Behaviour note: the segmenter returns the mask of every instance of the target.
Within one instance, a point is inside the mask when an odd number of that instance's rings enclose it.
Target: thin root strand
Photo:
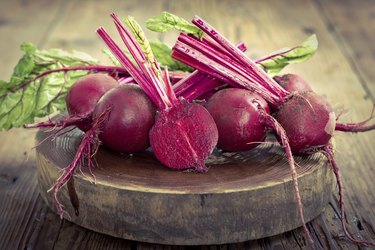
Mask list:
[[[338,188],[339,196],[339,200],[340,218],[342,225],[343,230],[345,235],[349,241],[355,244],[363,246],[375,246],[375,243],[366,241],[357,240],[353,238],[353,237],[348,231],[346,227],[345,220],[345,206],[343,194],[343,188],[340,170],[335,159],[334,158],[334,154],[333,150],[332,145],[328,144],[323,148],[323,152],[326,156],[332,168],[336,178]]]
[[[303,212],[303,208],[302,199],[301,199],[298,185],[298,181],[294,158],[290,147],[288,138],[285,131],[282,126],[278,123],[276,119],[262,110],[260,110],[263,120],[264,124],[268,127],[272,128],[276,134],[279,138],[285,152],[290,167],[294,190],[295,197],[297,204],[298,213],[300,217],[302,224],[304,232],[312,246],[314,246],[314,241],[306,225],[306,224]]]
[[[58,191],[73,177],[74,172],[78,167],[82,174],[81,166],[85,161],[87,159],[88,168],[90,173],[96,183],[95,177],[91,169],[92,162],[91,157],[93,156],[91,152],[96,152],[99,145],[99,136],[101,129],[101,127],[106,120],[109,113],[110,109],[108,109],[103,112],[93,124],[91,128],[85,134],[80,144],[72,162],[66,168],[62,169],[63,173],[62,174],[48,192],[52,192],[52,196],[59,215],[63,219],[65,212],[64,207],[59,200],[57,196]]]
[[[375,123],[371,125],[368,125],[368,124],[371,120],[375,118],[374,111],[375,113],[375,104],[373,107],[369,118],[363,121],[356,123],[336,123],[335,129],[336,131],[349,132],[355,132],[353,133],[360,132],[365,132],[370,131],[375,129]]]

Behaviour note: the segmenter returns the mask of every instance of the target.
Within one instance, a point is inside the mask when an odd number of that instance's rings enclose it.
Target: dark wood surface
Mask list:
[[[290,168],[281,146],[274,143],[259,146],[251,151],[232,153],[215,150],[205,162],[210,169],[207,173],[198,173],[183,171],[172,171],[158,162],[150,150],[132,155],[121,155],[104,147],[100,148],[95,157],[96,165],[94,169],[95,185],[88,169],[82,166],[82,174],[78,171],[65,187],[59,191],[58,196],[65,209],[64,218],[85,228],[117,237],[151,243],[182,245],[192,245],[236,243],[280,234],[302,226],[300,217],[296,216],[297,206],[295,202],[294,187],[290,172]],[[41,195],[52,210],[56,210],[52,193],[47,193],[61,174],[61,170],[71,163],[78,149],[83,133],[76,129],[53,140],[46,140],[55,132],[49,130],[37,132],[37,144],[41,144],[36,148],[38,179]],[[317,217],[329,203],[334,185],[334,176],[325,157],[321,154],[315,154],[308,157],[296,157],[299,188],[302,201],[305,220],[309,221]]]
[[[306,63],[289,67],[287,71],[299,73],[312,84],[315,91],[326,97],[337,110],[343,109],[347,112],[339,118],[343,123],[366,119],[370,114],[375,98],[375,77],[373,68],[375,60],[375,2],[371,0],[338,0],[324,1],[320,0],[256,1],[162,1],[50,1],[44,0],[24,1],[0,1],[0,55],[0,79],[8,79],[16,62],[21,55],[18,48],[21,41],[32,41],[41,48],[57,47],[85,51],[107,63],[100,50],[104,47],[94,32],[97,27],[104,26],[112,33],[114,29],[108,14],[114,10],[120,15],[133,15],[141,22],[163,10],[171,11],[188,19],[197,14],[208,20],[234,42],[242,40],[248,45],[250,55],[255,58],[283,47],[294,46],[314,31],[319,39],[319,49],[316,55]],[[35,132],[21,129],[15,129],[0,133],[0,249],[155,249],[188,248],[180,246],[157,245],[115,238],[84,229],[59,217],[49,210],[40,196],[37,180],[35,152],[32,148],[34,144]],[[336,133],[335,138],[337,149],[336,158],[342,170],[347,211],[347,225],[355,238],[375,240],[375,171],[375,131],[363,134],[352,134]],[[307,225],[316,242],[323,248],[340,249],[353,249],[358,248],[344,241],[337,210],[337,194],[335,194],[323,213]],[[301,228],[277,236],[235,244],[198,246],[203,249],[306,249],[306,239]],[[162,35],[146,32],[149,38],[158,38],[172,44],[177,34]]]

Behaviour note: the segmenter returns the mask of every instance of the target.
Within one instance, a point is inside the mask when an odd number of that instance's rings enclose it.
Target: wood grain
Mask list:
[[[216,151],[206,160],[210,169],[208,173],[201,174],[190,172],[172,171],[160,164],[149,151],[129,157],[101,148],[95,158],[97,165],[94,171],[96,182],[94,186],[85,166],[81,166],[85,175],[77,173],[68,185],[60,192],[59,197],[67,212],[66,218],[86,228],[118,237],[145,242],[179,245],[202,245],[239,242],[279,234],[301,226],[301,221],[296,214],[297,208],[294,197],[294,190],[287,161],[280,146],[274,145],[265,145],[251,151],[239,153],[223,153]],[[305,219],[309,221],[321,213],[328,203],[331,195],[334,179],[327,162],[321,154],[315,154],[308,157],[297,157],[300,191],[304,206]],[[52,141],[47,141],[37,147],[38,177],[41,195],[51,208],[55,210],[52,196],[46,192],[61,174],[61,170],[72,162],[83,134],[76,129]],[[54,132],[41,131],[37,135],[37,143],[42,142]]]
[[[94,34],[94,29],[101,25],[112,29],[108,14],[114,10],[121,15],[131,14],[141,21],[164,10],[168,10],[189,19],[196,13],[208,20],[233,41],[243,40],[248,44],[250,56],[256,58],[282,47],[291,46],[303,40],[309,34],[316,32],[320,43],[318,52],[309,62],[288,67],[288,71],[299,73],[311,83],[317,92],[327,97],[333,105],[349,110],[339,119],[344,122],[356,121],[368,118],[373,104],[374,88],[373,66],[375,62],[373,54],[374,7],[372,0],[322,1],[318,0],[258,1],[118,1],[42,1],[44,0],[0,1],[0,31],[3,38],[0,42],[0,79],[6,79],[10,76],[13,66],[20,56],[19,45],[20,41],[31,41],[46,48],[59,47],[66,49],[76,49],[85,51],[105,61],[105,57],[101,53],[102,44]],[[0,200],[5,201],[0,204],[0,249],[7,249],[105,249],[181,249],[186,248],[179,246],[157,245],[123,240],[99,234],[82,228],[66,221],[61,222],[44,204],[37,191],[36,166],[34,152],[30,149],[34,142],[35,132],[17,129],[7,132],[0,132]],[[375,167],[375,133],[371,132],[363,134],[347,134],[337,133],[335,137],[337,148],[336,158],[342,169],[347,209],[347,222],[350,230],[356,238],[375,240],[374,191]],[[354,249],[352,245],[343,240],[337,209],[337,199],[335,195],[324,213],[308,225],[319,247],[327,249]],[[306,249],[306,242],[302,229],[297,229],[288,233],[255,241],[236,244],[201,246],[202,249]],[[148,32],[148,36],[158,38],[172,44],[177,34],[171,33],[160,35]]]

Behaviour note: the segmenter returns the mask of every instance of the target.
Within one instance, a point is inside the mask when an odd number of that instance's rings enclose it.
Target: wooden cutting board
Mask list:
[[[71,221],[86,228],[102,233],[122,238],[145,242],[181,245],[202,245],[240,242],[274,235],[297,228],[301,225],[294,199],[294,191],[290,175],[290,170],[281,147],[274,143],[267,143],[247,152],[237,153],[226,153],[215,151],[207,161],[210,171],[203,174],[189,172],[173,171],[158,163],[150,151],[135,155],[122,155],[101,146],[95,158],[98,165],[93,169],[97,184],[93,184],[87,169],[83,166],[85,177],[77,171],[72,180],[59,193],[59,197],[67,212],[66,218]],[[334,186],[333,174],[326,160],[322,154],[317,153],[308,157],[296,157],[299,186],[304,206],[305,219],[309,221],[319,215],[327,204]],[[37,147],[38,177],[41,195],[50,208],[56,211],[51,196],[47,191],[54,183],[61,173],[61,169],[67,166],[72,160],[83,134],[76,129],[53,140],[47,140]],[[39,131],[36,138],[38,143],[52,133]]]

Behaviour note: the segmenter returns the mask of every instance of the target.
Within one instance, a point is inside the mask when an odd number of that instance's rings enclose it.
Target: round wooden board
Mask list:
[[[73,179],[61,189],[58,195],[68,214],[67,219],[86,228],[102,233],[131,240],[154,243],[182,245],[198,245],[232,243],[261,238],[282,233],[301,226],[294,199],[294,191],[290,175],[290,170],[281,148],[275,144],[266,144],[248,152],[236,153],[224,153],[216,152],[206,161],[210,168],[208,173],[201,174],[189,172],[172,171],[156,161],[150,151],[131,156],[118,154],[101,146],[96,156],[97,165],[94,169],[96,184],[92,183],[87,170],[83,167],[85,177],[77,171]],[[320,153],[307,157],[297,157],[299,186],[304,206],[305,219],[309,221],[319,215],[327,204],[333,189],[334,178],[329,166]],[[38,177],[42,197],[52,209],[56,211],[51,196],[47,191],[54,183],[61,173],[61,169],[69,165],[73,158],[83,133],[76,129],[53,140],[47,140],[37,147]],[[37,135],[37,143],[49,136],[50,132],[39,131]]]

